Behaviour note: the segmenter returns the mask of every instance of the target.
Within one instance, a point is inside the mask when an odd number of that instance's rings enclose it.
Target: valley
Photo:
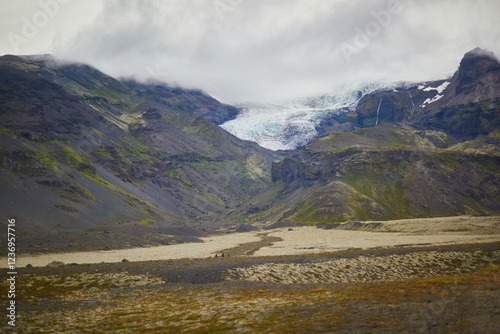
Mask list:
[[[1,223],[6,224],[8,218],[15,218],[24,237],[20,242],[20,252],[48,252],[51,248],[43,246],[51,239],[74,240],[87,235],[88,242],[66,242],[58,251],[69,251],[178,243],[224,231],[223,225],[236,226],[242,222],[256,226],[280,221],[310,224],[364,220],[385,220],[463,215],[493,215],[500,212],[499,90],[500,66],[494,55],[476,48],[465,55],[455,75],[449,79],[426,83],[382,85],[366,84],[360,89],[345,87],[339,95],[314,98],[288,104],[286,108],[300,111],[305,105],[314,117],[304,123],[306,133],[294,132],[294,138],[302,138],[302,146],[290,151],[272,151],[236,137],[221,128],[248,112],[219,102],[200,91],[115,79],[87,65],[66,63],[49,56],[3,56],[0,60],[1,77],[0,120],[2,202]],[[101,233],[116,236],[108,247],[100,243]],[[275,122],[287,121],[279,116]],[[310,125],[316,135],[310,136]]]
[[[220,102],[201,91],[152,82],[113,78],[86,64],[64,62],[49,55],[0,57],[0,224],[6,232],[9,219],[16,220],[18,333],[73,333],[89,331],[108,333],[153,332],[198,333],[231,332],[439,332],[498,333],[500,277],[500,64],[493,53],[476,48],[465,54],[453,77],[428,82],[367,85],[287,104],[231,106]],[[0,247],[7,250],[7,239],[2,239]]]

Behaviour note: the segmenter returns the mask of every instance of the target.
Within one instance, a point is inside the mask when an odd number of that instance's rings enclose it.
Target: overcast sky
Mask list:
[[[25,54],[50,53],[61,58],[88,63],[115,77],[132,76],[143,80],[150,79],[161,80],[191,88],[199,88],[226,103],[275,101],[327,92],[338,84],[372,80],[405,80],[414,81],[444,78],[454,73],[464,53],[477,46],[488,49],[500,56],[500,1],[496,0],[284,0],[178,0],[160,1],[148,0],[112,1],[90,0],[83,1],[69,0],[0,0],[0,54]]]

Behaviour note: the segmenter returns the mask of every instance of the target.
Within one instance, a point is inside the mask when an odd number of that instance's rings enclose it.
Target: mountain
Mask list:
[[[380,122],[402,123],[420,129],[432,129],[445,132],[453,136],[458,140],[466,140],[473,139],[480,135],[486,135],[497,129],[500,124],[500,64],[494,54],[488,51],[477,48],[465,54],[456,73],[451,78],[437,81],[420,83],[391,90],[381,91],[363,96],[359,102],[355,112],[337,117],[336,121],[345,125],[350,125],[352,129],[373,126]]]
[[[0,56],[0,221],[6,226],[8,218],[16,218],[20,252],[33,252],[112,248],[194,241],[215,231],[234,231],[247,222],[293,221],[312,224],[374,219],[379,220],[464,214],[487,215],[500,213],[500,135],[499,122],[500,66],[494,54],[477,48],[465,55],[453,77],[425,83],[367,84],[343,87],[334,94],[273,105],[248,104],[237,108],[223,104],[200,91],[113,78],[88,65],[63,62],[48,56]],[[240,139],[228,132],[251,135],[253,140],[273,149],[289,149],[285,151],[270,151],[253,142]]]
[[[272,175],[274,183],[270,188],[238,208],[228,216],[232,219],[241,219],[275,221],[289,221],[309,223],[328,223],[352,220],[378,220],[466,214],[480,215],[498,213],[500,209],[500,149],[498,145],[500,134],[498,130],[486,137],[485,144],[477,145],[473,142],[455,144],[447,134],[431,130],[416,130],[383,123],[376,127],[360,129],[350,132],[341,132],[314,140],[284,160],[273,164]]]
[[[250,142],[243,141],[228,133],[217,125],[234,115],[236,108],[221,103],[200,91],[115,79],[87,65],[60,62],[49,56],[2,56],[0,60],[0,141],[1,222],[5,225],[8,217],[18,219],[18,233],[28,240],[46,235],[108,229],[112,231],[119,230],[118,225],[128,224],[135,233],[140,222],[142,234],[157,234],[160,228],[172,228],[196,220],[208,219],[264,191],[271,183],[270,166],[276,155]],[[168,230],[164,233],[171,236],[179,232],[179,240],[184,237],[185,232]],[[133,243],[130,239],[138,235],[124,238],[122,244]],[[86,246],[76,242],[73,249]],[[160,242],[173,241],[165,236]],[[33,244],[31,251],[40,246]]]
[[[381,122],[402,123],[421,129],[434,129],[452,134],[461,140],[471,139],[480,134],[487,134],[498,126],[499,87],[500,77],[499,63],[494,54],[488,51],[477,48],[465,54],[455,75],[450,78],[422,83],[400,82],[385,83],[381,82],[343,84],[336,87],[329,94],[274,104],[247,104],[239,105],[240,112],[237,117],[222,124],[223,128],[242,139],[253,141],[264,147],[274,150],[293,150],[306,144],[314,137],[326,133],[334,133],[340,131],[351,131],[361,128],[375,126]]]
[[[319,134],[303,147],[289,154],[285,160],[274,162],[272,170],[273,186],[227,215],[233,219],[264,220],[274,221],[283,220],[313,223],[325,223],[352,220],[389,219],[467,214],[480,215],[498,213],[500,209],[500,74],[498,61],[492,53],[476,48],[465,55],[455,75],[450,79],[382,89],[361,96],[354,109],[324,118],[317,128]]]

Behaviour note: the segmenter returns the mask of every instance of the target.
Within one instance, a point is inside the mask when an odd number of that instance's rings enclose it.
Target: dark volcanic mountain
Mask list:
[[[8,217],[17,217],[19,234],[27,236],[92,230],[104,226],[110,230],[118,225],[131,223],[135,232],[139,222],[145,231],[150,226],[170,227],[174,224],[209,218],[260,193],[271,184],[270,165],[275,155],[253,143],[241,141],[216,125],[235,114],[236,108],[222,104],[201,92],[163,86],[116,80],[87,65],[77,64],[58,64],[51,56],[29,57],[4,56],[0,58],[0,135],[1,222],[5,225]]]
[[[339,128],[354,130],[361,128],[374,126],[379,123],[384,122],[396,124],[402,124],[423,130],[431,130],[443,131],[459,140],[473,139],[480,135],[487,135],[500,126],[500,65],[494,53],[477,48],[465,54],[456,73],[450,79],[427,82],[411,85],[388,91],[381,91],[364,96],[360,101],[355,111],[349,112],[324,121],[320,129],[321,133],[335,131]]]
[[[353,220],[388,219],[466,214],[491,214],[500,212],[500,64],[492,53],[477,48],[465,55],[452,79],[419,84],[395,90],[377,92],[363,97],[355,110],[324,121],[320,128],[322,135],[292,154],[285,161],[274,163],[272,173],[274,183],[272,187],[233,212],[230,216],[234,219],[288,220],[314,223]]]
[[[8,218],[16,218],[21,252],[68,250],[160,244],[193,240],[208,233],[207,229],[234,221],[290,221],[310,223],[325,223],[352,220],[388,219],[466,214],[492,214],[500,212],[500,65],[492,53],[477,49],[466,54],[454,76],[450,79],[411,85],[388,91],[378,91],[362,97],[355,110],[325,120],[318,129],[321,134],[303,148],[289,152],[270,152],[253,143],[240,140],[217,126],[236,115],[237,109],[221,103],[200,91],[114,79],[87,65],[59,63],[49,56],[0,56],[0,142],[1,222],[6,226]]]

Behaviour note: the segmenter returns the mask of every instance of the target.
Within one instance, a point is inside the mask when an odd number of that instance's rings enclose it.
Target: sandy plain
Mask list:
[[[385,247],[477,243],[500,241],[500,216],[473,217],[469,216],[458,216],[456,217],[447,217],[399,220],[383,222],[365,222],[358,224],[337,224],[332,228],[321,228],[310,226],[298,226],[266,230],[218,235],[202,238],[202,243],[186,243],[173,245],[101,251],[77,252],[18,256],[15,266],[22,267],[30,264],[34,266],[45,266],[54,261],[83,264],[121,262],[124,258],[131,262],[191,258],[207,258],[223,254],[235,256],[242,245],[256,244],[265,239],[273,241],[261,244],[251,252],[251,256],[271,256],[325,253],[357,248],[362,249]],[[1,258],[0,262],[6,266],[7,258]]]

